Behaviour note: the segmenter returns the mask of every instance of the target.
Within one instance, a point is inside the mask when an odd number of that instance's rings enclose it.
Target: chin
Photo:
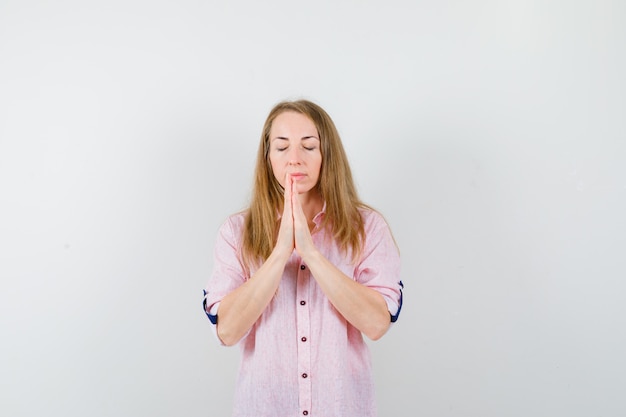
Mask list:
[[[298,185],[296,189],[297,193],[300,194],[304,194],[310,191],[310,188],[309,188],[305,186]]]

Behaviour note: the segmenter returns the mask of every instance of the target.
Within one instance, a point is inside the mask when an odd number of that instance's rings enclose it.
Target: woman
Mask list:
[[[376,416],[376,406],[369,351],[362,334],[374,341],[382,337],[399,315],[402,303],[399,254],[388,225],[380,214],[359,200],[339,135],[331,118],[321,107],[308,100],[281,102],[272,109],[265,122],[257,157],[253,194],[249,208],[228,218],[220,228],[215,248],[214,269],[205,291],[204,308],[222,344],[228,346],[238,344],[243,352],[237,381],[233,417],[327,416]]]

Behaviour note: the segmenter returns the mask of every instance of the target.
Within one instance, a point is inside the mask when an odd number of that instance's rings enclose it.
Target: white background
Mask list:
[[[372,348],[381,417],[622,416],[626,414],[626,284],[626,7],[623,1],[235,1],[20,1],[0,0],[0,416],[173,416],[228,416],[239,350],[217,346],[201,308],[202,291],[212,267],[212,248],[220,222],[247,204],[256,149],[265,115],[278,100],[306,97],[321,104],[335,120],[343,139],[362,198],[383,212],[393,229],[402,252],[406,302],[398,324]]]

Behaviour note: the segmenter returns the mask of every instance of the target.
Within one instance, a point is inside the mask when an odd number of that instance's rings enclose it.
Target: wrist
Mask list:
[[[314,264],[319,262],[322,258],[323,260],[323,255],[316,249],[318,248],[313,247],[313,248],[305,253],[301,254],[300,254],[303,262],[308,265]]]
[[[288,248],[284,247],[276,246],[268,258],[268,260],[273,259],[284,264],[286,263],[291,256],[293,249]]]

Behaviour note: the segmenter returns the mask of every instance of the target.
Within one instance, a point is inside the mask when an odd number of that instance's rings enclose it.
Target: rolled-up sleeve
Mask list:
[[[403,299],[403,284],[401,278],[401,263],[399,251],[388,225],[382,216],[374,211],[368,211],[364,215],[366,237],[360,260],[355,269],[355,280],[360,283],[379,292],[385,300],[390,314],[391,322],[397,321],[401,310]]]
[[[240,239],[243,222],[243,215],[239,214],[230,217],[220,226],[214,248],[213,265],[213,271],[204,290],[203,308],[208,318],[215,329],[218,321],[218,314],[219,304],[224,297],[244,283],[246,278],[239,254],[240,252]]]

